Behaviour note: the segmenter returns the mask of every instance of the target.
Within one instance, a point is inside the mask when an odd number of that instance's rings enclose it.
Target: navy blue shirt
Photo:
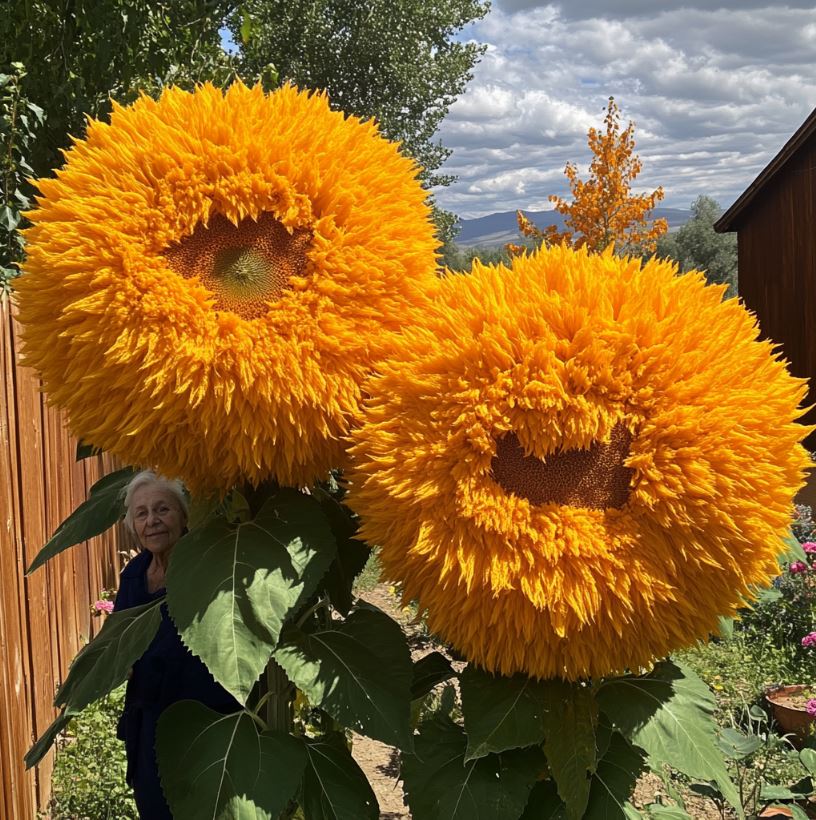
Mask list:
[[[158,718],[167,707],[180,700],[195,700],[223,714],[242,708],[234,697],[215,681],[204,664],[185,647],[163,603],[161,607],[161,621],[157,632],[145,653],[134,665],[126,690],[124,710],[118,726],[118,737],[125,742],[128,764],[127,781],[133,788],[138,809],[143,820],[171,820],[172,816],[161,792],[155,754],[155,735]],[[145,549],[125,567],[120,576],[120,584],[114,606],[115,611],[143,605],[162,597],[166,590],[148,591],[147,571],[153,555]]]

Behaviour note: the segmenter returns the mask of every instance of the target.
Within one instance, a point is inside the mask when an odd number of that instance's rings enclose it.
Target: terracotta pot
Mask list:
[[[758,816],[764,820],[782,820],[785,818],[792,818],[793,816],[791,809],[784,807],[771,807],[763,809]]]
[[[816,718],[808,714],[805,707],[806,700],[802,694],[810,687],[803,685],[788,685],[767,690],[765,694],[766,699],[771,706],[774,719],[784,734],[792,734],[790,740],[796,748],[802,749],[816,724]]]

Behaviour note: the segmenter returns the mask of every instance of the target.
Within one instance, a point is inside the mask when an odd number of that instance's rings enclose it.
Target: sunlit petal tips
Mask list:
[[[476,266],[471,275],[449,276],[433,309],[408,330],[368,383],[365,413],[353,436],[349,502],[362,517],[362,535],[379,546],[384,572],[427,612],[430,628],[487,670],[574,679],[632,671],[717,629],[718,616],[733,614],[751,585],[764,583],[777,572],[777,557],[809,459],[800,443],[808,429],[795,422],[806,385],[790,375],[769,341],[759,341],[755,318],[735,299],[722,301],[723,287],[706,286],[700,273],[677,276],[671,265],[553,247],[514,260],[512,268]]]
[[[40,197],[26,234],[28,260],[17,288],[26,362],[39,372],[50,401],[66,409],[73,433],[129,462],[182,478],[195,490],[224,490],[237,481],[307,484],[344,462],[343,437],[360,402],[360,381],[414,306],[421,306],[435,286],[435,243],[429,209],[413,163],[379,134],[375,125],[330,110],[326,97],[285,87],[270,94],[237,83],[225,93],[207,84],[190,93],[170,88],[156,101],[144,96],[129,108],[115,107],[110,123],[90,122],[86,138],[74,143],[57,178],[39,180]]]

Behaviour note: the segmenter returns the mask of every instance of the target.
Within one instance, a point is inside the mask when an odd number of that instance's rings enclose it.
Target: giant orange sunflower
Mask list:
[[[354,437],[349,503],[361,514],[363,536],[380,546],[384,572],[427,612],[430,627],[472,660],[491,671],[577,679],[638,669],[716,629],[719,615],[733,615],[752,585],[765,583],[777,570],[776,560],[809,459],[800,442],[808,430],[795,422],[806,385],[789,375],[769,341],[758,341],[755,319],[737,300],[722,301],[723,287],[706,286],[699,272],[677,277],[672,266],[554,247],[514,260],[512,268],[475,266],[471,275],[449,276],[433,309],[400,340],[369,381],[364,415]]]
[[[154,466],[164,474],[181,477],[195,489],[222,490],[237,482],[274,478],[285,484],[307,484],[344,460],[342,438],[360,397],[360,381],[387,334],[406,320],[406,310],[423,302],[435,282],[435,242],[425,194],[416,178],[417,167],[379,134],[375,125],[330,110],[326,97],[285,87],[270,94],[237,83],[225,93],[207,84],[192,93],[170,88],[156,101],[144,96],[129,108],[115,107],[110,123],[90,122],[86,138],[75,142],[56,178],[37,181],[41,195],[31,217],[24,275],[16,282],[27,362],[38,370],[51,402],[66,409],[73,433],[133,464]]]

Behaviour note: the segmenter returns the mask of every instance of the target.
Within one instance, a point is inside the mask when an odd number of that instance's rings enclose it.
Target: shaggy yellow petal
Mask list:
[[[325,98],[284,87],[271,94],[236,83],[225,93],[207,84],[192,93],[170,88],[157,101],[144,97],[128,108],[115,106],[110,123],[90,122],[86,139],[76,141],[55,179],[40,180],[38,204],[26,235],[28,260],[16,285],[26,362],[38,370],[51,403],[66,408],[73,433],[131,464],[149,466],[185,480],[196,491],[223,491],[236,482],[275,479],[284,484],[305,485],[344,463],[343,437],[361,398],[360,385],[373,357],[387,349],[388,337],[435,288],[435,244],[429,210],[412,162],[378,134],[376,125],[331,111]]]
[[[809,459],[800,442],[809,430],[796,422],[806,385],[790,375],[769,341],[759,341],[755,320],[736,299],[722,301],[723,288],[706,286],[699,272],[676,277],[673,266],[555,247],[513,260],[513,268],[476,266],[471,275],[449,275],[433,308],[406,332],[364,387],[369,396],[353,439],[348,501],[361,516],[363,537],[380,546],[384,573],[427,612],[430,627],[474,662],[494,672],[572,679],[608,675],[648,666],[654,659],[716,631],[719,615],[733,615],[752,586],[771,579]]]

